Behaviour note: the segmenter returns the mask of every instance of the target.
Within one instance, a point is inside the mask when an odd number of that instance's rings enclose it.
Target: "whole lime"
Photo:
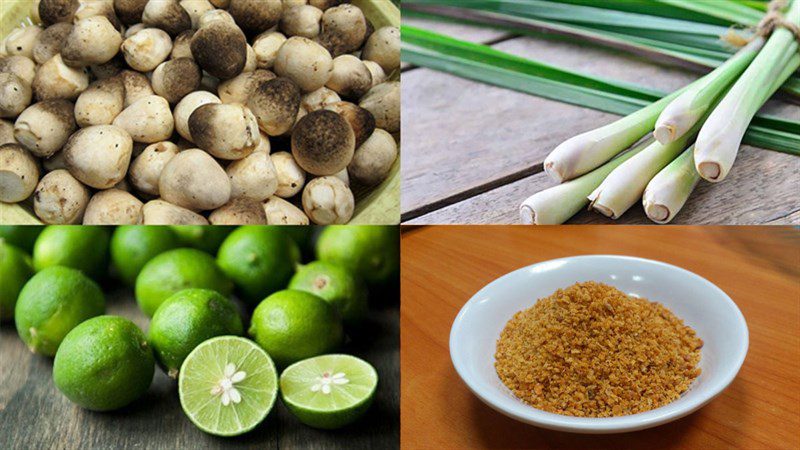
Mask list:
[[[9,244],[13,245],[29,253],[31,252],[37,237],[42,231],[44,227],[39,226],[5,225],[0,225],[0,239],[4,240]]]
[[[15,321],[18,334],[33,352],[49,356],[53,356],[64,338],[72,329],[87,319],[103,314],[105,309],[105,302],[103,294],[97,284],[81,272],[75,269],[59,266],[53,266],[42,270],[33,276],[24,286],[20,292],[15,309]]]
[[[243,331],[242,321],[236,308],[230,300],[215,291],[204,289],[187,289],[176,293],[162,303],[151,320],[148,335],[148,340],[154,352],[157,362],[172,378],[177,378],[181,365],[190,352],[202,342],[213,337],[225,335],[241,335]]]
[[[84,408],[97,411],[104,411],[117,409],[127,405],[140,397],[149,387],[152,381],[155,368],[154,357],[142,331],[130,320],[115,316],[99,316],[83,322],[67,335],[57,353],[53,365],[53,377],[55,385],[68,399]]]
[[[183,225],[170,226],[177,236],[182,245],[198,249],[206,252],[210,254],[215,255],[225,238],[233,231],[234,227],[224,226]]]
[[[101,278],[106,274],[108,266],[108,255],[109,233],[106,228],[99,226],[83,226],[55,225],[46,227],[38,237],[34,246],[33,255],[34,266],[37,271],[56,265],[74,268],[83,272],[88,276],[96,280]]]
[[[367,290],[363,281],[348,270],[338,265],[323,261],[315,261],[305,265],[299,266],[297,272],[290,281],[288,288],[308,292],[313,294],[332,304],[337,308],[346,324],[350,326],[356,326],[363,318],[367,311]]]
[[[284,290],[272,294],[260,303],[253,313],[249,333],[260,346],[265,349],[279,367],[285,367],[300,360],[332,351],[342,344],[343,334],[341,318],[333,305],[312,294],[302,291]]]
[[[232,232],[220,247],[217,260],[221,268],[233,281],[241,298],[247,303],[254,305],[267,296],[285,287],[293,275],[300,256],[298,247],[280,227],[260,226],[243,226]]]
[[[387,284],[394,281],[399,273],[399,231],[397,227],[387,226],[329,226],[321,233],[317,243],[317,257],[321,260],[332,262],[341,265],[367,281],[371,285],[378,285]]]
[[[160,305],[169,297],[179,291],[190,288],[201,288],[214,290],[225,296],[230,295],[233,287],[232,283],[218,267],[213,257],[206,253],[196,249],[182,248],[167,251],[150,260],[141,270],[136,280],[135,287],[135,293],[137,301],[141,309],[147,316],[152,317]]]
[[[25,284],[34,274],[30,257],[22,250],[12,245],[6,243],[0,238],[0,281],[0,322],[8,321],[14,319],[14,310],[20,291]]]
[[[126,284],[133,286],[140,271],[148,261],[163,252],[180,247],[177,237],[169,227],[163,226],[142,226],[129,225],[117,227],[111,238],[110,247],[111,260],[118,272],[119,276]]]

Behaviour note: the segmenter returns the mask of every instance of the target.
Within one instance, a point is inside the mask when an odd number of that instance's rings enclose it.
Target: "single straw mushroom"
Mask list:
[[[370,26],[361,9],[351,4],[344,4],[325,10],[321,20],[321,30],[318,40],[334,57],[359,50],[367,37]]]
[[[306,178],[306,172],[297,164],[290,152],[276,152],[270,155],[272,161],[275,168],[278,184],[275,194],[279,197],[286,198],[290,198],[294,196],[302,190],[305,184]]]
[[[283,7],[281,0],[230,0],[228,11],[236,22],[247,35],[256,35],[277,25],[281,18]]]
[[[301,100],[301,107],[308,112],[310,112],[322,109],[331,104],[336,103],[341,101],[340,96],[334,91],[326,87],[323,87],[319,89],[308,93],[303,96]]]
[[[325,176],[311,180],[303,190],[302,201],[304,211],[311,221],[319,225],[338,224],[345,224],[351,220],[354,210],[354,197],[352,192],[339,177]]]
[[[48,173],[41,179],[34,193],[34,211],[37,217],[47,224],[80,224],[91,195],[88,189],[66,170],[59,169]]]
[[[9,33],[5,40],[6,51],[9,55],[14,56],[16,55],[31,58],[33,57],[33,50],[40,34],[44,31],[41,27],[33,25],[28,26],[20,27],[16,28]]]
[[[117,189],[109,189],[98,192],[91,197],[86,207],[83,219],[83,225],[134,225],[142,223],[142,211],[143,203],[133,195],[123,190]]]
[[[121,48],[126,61],[130,67],[140,72],[148,72],[153,70],[160,64],[167,59],[171,52],[172,48],[172,42],[170,37],[165,31],[155,28],[146,28],[134,34],[123,41]]]
[[[189,119],[192,113],[198,108],[203,105],[213,103],[218,104],[222,102],[217,96],[209,92],[203,91],[196,91],[184,97],[176,106],[174,110],[174,116],[175,128],[179,135],[190,142],[194,142],[189,129]]]
[[[79,0],[41,0],[38,9],[38,13],[41,20],[44,24],[49,25],[60,22],[72,22],[75,13],[80,5]]]
[[[278,181],[275,168],[269,154],[262,152],[254,152],[244,158],[233,162],[226,168],[226,172],[230,180],[231,186],[231,198],[248,198],[260,201],[265,200],[276,192],[278,185]]]
[[[104,80],[100,80],[94,83],[78,97],[75,106],[75,117],[77,124],[81,127],[86,127],[94,125],[110,125],[114,120],[123,110],[125,94],[123,81],[118,78],[109,78]]]
[[[320,110],[310,113],[301,119],[295,127],[291,137],[292,154],[299,165],[308,172],[318,176],[333,175],[346,167],[352,159],[355,148],[355,135],[353,130],[346,120],[336,113],[328,110]]]
[[[209,216],[209,220],[212,225],[262,225],[267,223],[266,215],[263,207],[260,201],[255,200],[248,198],[236,198],[212,212]]]
[[[255,88],[263,82],[276,78],[275,74],[268,70],[259,69],[251,72],[245,72],[232,79],[224,81],[218,85],[218,92],[220,100],[224,103],[234,103],[247,104],[250,97]]]
[[[199,22],[201,17],[206,13],[215,9],[214,5],[207,0],[180,0],[179,4],[188,14],[190,18],[192,28],[195,29],[199,28]]]
[[[182,207],[158,199],[147,202],[142,208],[143,222],[146,225],[208,225],[208,221],[201,215]]]
[[[131,158],[133,142],[129,134],[122,128],[112,125],[98,125],[81,129],[70,137],[63,150],[66,163],[69,170],[78,180],[87,185],[97,189],[109,189],[125,178]]]
[[[300,105],[301,97],[300,89],[289,79],[280,77],[267,81],[263,81],[253,89],[247,104],[255,116],[259,127],[269,136],[279,136],[290,130],[294,125]]]
[[[14,135],[16,140],[35,155],[42,158],[48,158],[62,148],[76,128],[76,124],[74,116],[74,108],[72,103],[64,100],[51,100],[33,104],[21,113],[14,124]]]
[[[330,79],[325,85],[343,97],[356,98],[362,97],[372,86],[372,74],[364,63],[358,58],[352,55],[343,55],[336,57],[333,61],[333,68]]]
[[[69,23],[60,22],[47,27],[38,37],[33,49],[32,54],[33,60],[38,64],[42,64],[57,54],[59,54],[64,46],[68,36],[71,32],[73,25]]]
[[[174,38],[172,50],[170,55],[170,59],[187,58],[193,58],[190,44],[195,32],[194,30],[186,30]]]
[[[221,166],[207,153],[198,149],[189,149],[181,152],[170,160],[163,169],[159,181],[159,189],[162,199],[174,204],[194,211],[205,210],[211,210],[221,207],[230,200],[231,186],[227,175]]]
[[[8,56],[4,57],[0,57],[0,72],[14,74],[27,84],[32,85],[36,75],[36,63],[32,60],[24,56]]]
[[[17,76],[11,73],[4,73],[0,72],[0,117],[7,118],[15,118],[31,104],[32,92],[30,86]]]
[[[202,75],[201,71],[199,67],[192,58],[179,58],[163,62],[155,70],[152,75],[151,84],[155,93],[163,97],[171,104],[175,104],[188,94],[197,90],[200,86]]]
[[[123,110],[113,121],[113,125],[120,127],[131,135],[134,141],[148,144],[162,141],[168,139],[174,131],[174,121],[168,101],[161,96],[151,95],[138,100]]]
[[[137,190],[143,193],[153,195],[159,195],[159,179],[164,167],[180,150],[176,144],[168,141],[164,141],[147,146],[142,153],[135,158],[130,165],[129,174],[130,181]]]
[[[73,19],[76,23],[81,20],[89,17],[100,16],[104,17],[112,24],[115,29],[120,30],[122,25],[114,10],[112,0],[88,1],[82,0],[78,8],[75,12]]]
[[[389,26],[380,28],[370,35],[365,44],[361,55],[363,59],[375,62],[380,65],[384,72],[388,74],[392,73],[400,67],[401,39],[400,30],[396,27]]]
[[[0,145],[0,202],[9,203],[16,203],[24,200],[30,196],[34,191],[39,180],[39,169],[35,159],[27,150],[18,144],[11,143]]]
[[[372,87],[373,87],[387,80],[387,76],[385,72],[381,66],[377,62],[367,60],[363,60],[363,62],[371,74],[372,80]]]
[[[393,133],[400,131],[400,81],[389,81],[380,84],[370,89],[360,101],[359,106],[371,112],[375,119],[377,127]]]
[[[89,86],[89,77],[85,70],[70,67],[65,64],[60,54],[50,59],[40,66],[32,83],[34,95],[38,100],[61,99],[74,100]]]
[[[256,61],[258,69],[272,69],[280,49],[287,39],[286,36],[278,32],[265,32],[255,38],[252,47],[256,56]]]
[[[320,24],[323,13],[321,9],[308,5],[300,5],[285,9],[280,21],[280,30],[287,35],[294,36],[300,36],[311,39],[316,38],[320,32]]]
[[[192,28],[192,20],[188,12],[179,4],[178,0],[158,0],[147,2],[143,11],[142,18],[142,23],[149,27],[154,27],[163,30],[173,37],[183,31]]]
[[[113,0],[114,11],[122,23],[129,26],[137,24],[142,22],[144,10],[147,5],[149,0]]]
[[[117,76],[123,82],[125,94],[124,108],[126,108],[142,98],[154,95],[153,89],[149,80],[144,74],[129,70],[124,70]]]
[[[330,78],[333,67],[333,61],[330,54],[326,49],[310,39],[295,36],[288,39],[280,48],[274,62],[274,70],[277,75],[289,78],[297,84],[303,91],[308,92],[314,91],[324,86]],[[308,70],[311,66],[316,70]]]
[[[347,170],[352,177],[361,183],[368,186],[379,184],[387,178],[398,155],[398,150],[396,142],[391,134],[381,129],[376,129],[369,139],[356,149],[354,156]]]
[[[203,70],[220,79],[230,79],[241,73],[245,67],[247,56],[247,43],[244,33],[235,24],[231,24],[224,20],[215,20],[201,27],[194,35],[191,42],[191,49],[193,57]]]
[[[302,210],[282,198],[276,196],[272,196],[263,203],[263,206],[267,220],[267,224],[274,225],[309,225],[309,219]]]
[[[78,21],[73,27],[62,49],[61,54],[64,63],[69,66],[78,68],[105,63],[109,61],[118,53],[123,40],[121,34],[107,18],[102,16],[93,16]]]
[[[255,116],[244,106],[240,104],[218,104],[212,103],[200,106],[191,115],[188,122],[190,134],[197,146],[218,158],[230,160],[240,159],[250,154],[258,145],[261,139]]]
[[[353,130],[355,135],[356,148],[362,145],[372,134],[376,127],[373,115],[367,110],[349,102],[338,102],[327,106],[324,108],[337,113],[347,121]]]
[[[205,13],[199,18],[198,25],[198,29],[217,21],[221,21],[230,25],[236,26],[238,29],[238,26],[232,16],[226,10],[222,9],[215,9],[217,10],[212,10]]]

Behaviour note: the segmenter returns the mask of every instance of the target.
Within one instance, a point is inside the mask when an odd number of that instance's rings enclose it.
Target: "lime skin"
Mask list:
[[[53,266],[42,270],[32,277],[21,290],[14,312],[16,326],[19,336],[34,353],[53,356],[67,334],[78,325],[86,320],[105,313],[105,300],[102,292],[96,283],[76,269],[59,266]]]
[[[366,314],[368,309],[367,290],[366,286],[362,280],[343,267],[329,262],[321,261],[316,261],[300,266],[288,285],[288,289],[299,290],[311,293],[336,306],[347,326],[355,327],[360,323]]]
[[[178,239],[170,227],[162,226],[145,226],[128,225],[117,227],[111,237],[110,248],[111,261],[116,268],[120,279],[129,286],[133,286],[140,271],[149,260],[166,251],[180,247]]]
[[[97,411],[106,411],[122,408],[140,397],[149,387],[152,381],[155,369],[154,357],[142,331],[130,320],[115,316],[99,316],[84,322],[71,331],[64,340],[56,355],[53,366],[53,377],[55,385],[69,400],[86,409]]]
[[[0,322],[13,320],[14,316],[14,309],[20,292],[24,285],[34,274],[31,259],[24,251],[12,245],[6,243],[0,238],[0,279],[2,279],[2,283],[0,283]]]
[[[249,330],[250,335],[272,358],[278,367],[285,367],[297,361],[333,351],[340,346],[343,340],[343,329],[340,316],[334,306],[314,295],[303,291],[284,290],[275,293],[263,300],[254,311]]]
[[[38,271],[55,265],[70,267],[81,271],[94,280],[99,280],[107,274],[108,264],[109,230],[101,226],[86,226],[54,225],[46,227],[38,237],[34,246],[33,255],[34,268]]]
[[[196,248],[214,256],[225,239],[236,227],[224,226],[185,225],[175,225],[170,227],[178,238],[182,246]]]
[[[168,298],[175,293],[188,288],[200,288],[214,290],[227,297],[232,293],[233,284],[218,267],[213,257],[200,250],[188,248],[173,249],[162,253],[146,263],[136,279],[135,290],[136,299],[141,309],[147,316],[152,317],[160,305]]]
[[[326,227],[321,233],[317,242],[317,259],[334,263],[346,268],[363,279],[370,285],[386,285],[396,282],[399,272],[400,251],[399,246],[399,231],[397,227],[385,226],[345,226],[338,225]]]
[[[158,363],[170,377],[177,378],[181,365],[190,352],[199,344],[213,337],[225,335],[242,335],[243,325],[237,309],[229,299],[214,291],[205,289],[187,289],[175,293],[161,304],[151,320],[148,335],[148,339]]]
[[[39,226],[5,225],[0,225],[0,239],[4,240],[9,244],[21,249],[28,253],[32,252],[35,241],[44,228],[43,226]]]

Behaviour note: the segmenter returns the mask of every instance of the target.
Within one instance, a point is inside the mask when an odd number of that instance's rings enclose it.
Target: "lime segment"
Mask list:
[[[268,354],[256,344],[248,339],[232,336],[223,336],[207,340],[194,349],[188,356],[181,367],[179,378],[179,396],[184,412],[197,427],[210,434],[221,436],[230,436],[239,435],[251,430],[262,422],[274,405],[278,389],[278,381],[275,366]]]
[[[313,427],[327,429],[339,428],[354,422],[366,412],[372,402],[378,382],[377,372],[370,364],[358,358],[347,355],[335,354],[315,357],[298,362],[287,368],[280,377],[280,388],[284,402],[289,409],[301,422]]]

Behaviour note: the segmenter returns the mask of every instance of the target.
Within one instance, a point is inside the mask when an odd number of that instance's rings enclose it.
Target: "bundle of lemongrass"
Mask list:
[[[748,126],[758,110],[800,66],[800,0],[796,0],[787,8],[788,0],[773,0],[753,39],[729,60],[712,72],[680,90],[615,122],[572,138],[561,144],[545,159],[544,168],[547,174],[563,184],[534,194],[522,203],[519,213],[524,224],[561,224],[587,206],[615,220],[642,198],[648,218],[658,223],[669,223],[682,208],[701,178],[711,182],[723,181],[731,169]]]

